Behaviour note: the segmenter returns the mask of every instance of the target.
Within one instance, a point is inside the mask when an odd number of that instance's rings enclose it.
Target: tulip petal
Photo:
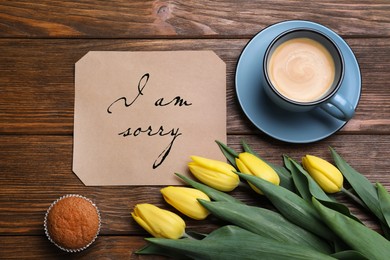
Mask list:
[[[303,198],[307,201],[312,202],[312,197],[313,197],[327,203],[327,206],[343,214],[360,222],[360,220],[350,212],[348,207],[341,203],[339,203],[335,200],[327,195],[323,190],[303,168],[297,162],[290,158],[289,159],[291,164],[289,168],[291,170],[294,181],[299,192]]]
[[[239,160],[240,161],[241,161],[246,167],[250,172],[253,175],[259,177],[272,183],[276,185],[279,185],[280,181],[279,175],[275,172],[273,168],[256,156],[247,152],[240,153]]]
[[[249,168],[245,165],[243,161],[242,161],[238,158],[236,158],[236,163],[237,167],[241,173],[253,175]]]
[[[236,164],[241,173],[252,175],[251,171],[247,168],[245,164],[238,158],[236,158]],[[256,187],[249,182],[248,181],[249,186],[257,193],[263,195],[263,193]]]
[[[229,164],[221,161],[205,158],[198,156],[191,156],[191,158],[194,162],[203,167],[212,170],[222,172],[230,172],[228,173],[235,171],[235,168]]]
[[[185,223],[181,217],[174,213],[157,207],[151,204],[143,203],[145,204],[137,204],[134,209],[134,212],[131,213],[135,221],[147,231],[147,232],[156,237],[159,237],[175,239],[181,238],[184,233],[185,229]]]
[[[171,186],[161,189],[161,192],[166,202],[175,208],[182,213],[193,219],[200,220],[205,219],[210,213],[199,203],[197,199],[202,199],[210,201],[209,197],[204,193],[196,189],[185,187],[176,187]]]
[[[175,174],[185,182],[195,188],[202,191],[212,199],[216,201],[225,201],[229,202],[242,203],[241,201],[226,193],[219,190],[195,181],[187,177],[177,173]]]
[[[173,239],[177,239],[183,236],[184,232],[185,224],[183,220],[176,214],[172,212],[168,211],[165,211],[165,214],[160,214],[163,212],[156,212],[153,220],[150,224],[153,229],[155,233],[159,234],[160,237],[170,238]]]
[[[304,179],[300,179],[305,182],[303,185],[303,183],[299,186],[306,185],[307,189],[306,193],[310,194],[306,194],[305,198],[306,200],[311,202],[311,197],[313,196],[319,199],[327,201],[334,202],[335,200],[329,197],[320,186],[300,164],[291,158],[289,156],[288,158],[291,164],[290,166],[290,170],[292,173],[293,178],[295,183],[297,184],[299,176],[303,178]],[[303,194],[306,191],[302,191]],[[301,160],[305,160],[304,158]],[[298,184],[297,187],[298,189]]]
[[[341,188],[332,181],[328,177],[324,175],[322,171],[319,171],[313,168],[313,169],[310,170],[310,173],[313,179],[315,179],[319,186],[322,187],[323,190],[328,193],[334,193],[339,192]]]
[[[302,158],[302,162],[305,168],[309,173],[324,190],[329,193],[334,193],[340,191],[342,187],[343,183],[343,176],[339,170],[335,166],[323,159],[315,156],[310,155],[306,155],[306,156]]]
[[[237,175],[233,173],[233,171],[224,172],[220,172],[212,170],[205,168],[194,162],[189,162],[188,166],[191,172],[197,179],[206,184],[218,190],[223,191],[231,191],[237,187],[239,183],[239,179]]]
[[[132,212],[131,214],[134,220],[143,228],[150,234],[154,236],[155,237],[161,237],[157,234],[155,233],[154,232],[142,218],[136,215],[136,213]]]
[[[250,153],[254,155],[267,164],[277,173],[280,179],[280,185],[294,192],[295,188],[290,172],[285,168],[285,167],[273,164],[274,163],[269,162],[264,159],[257,153],[256,153],[243,139],[242,144],[244,151]]]

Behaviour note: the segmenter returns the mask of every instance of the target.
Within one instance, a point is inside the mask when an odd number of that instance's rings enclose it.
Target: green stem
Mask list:
[[[351,192],[344,188],[344,187],[341,189],[341,193],[342,192],[347,196],[352,199],[352,200],[358,204],[363,207],[363,208],[368,210],[367,206],[366,206],[362,200]]]
[[[182,237],[183,238],[187,238],[196,240],[195,239],[195,238],[185,232]]]

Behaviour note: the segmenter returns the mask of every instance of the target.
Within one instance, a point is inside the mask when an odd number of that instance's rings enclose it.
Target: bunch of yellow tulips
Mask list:
[[[183,219],[175,213],[162,209],[150,204],[137,204],[132,215],[136,222],[152,235],[156,237],[162,237],[174,239],[182,238],[185,233],[185,224]],[[191,156],[192,161],[188,165],[190,171],[197,179],[211,187],[221,191],[231,191],[237,187],[240,182],[238,175],[235,173],[236,169],[228,163],[196,156]],[[210,201],[210,198],[203,192],[194,188],[170,186],[160,190],[165,201],[183,214],[195,220],[203,220],[209,215],[209,211],[199,203],[198,199]],[[239,170],[243,173],[249,174],[257,176],[277,185],[279,185],[280,179],[276,172],[267,164],[257,157],[249,153],[245,152],[240,154],[236,160]],[[261,191],[249,183],[254,190],[262,195]]]
[[[134,220],[155,238],[146,238],[150,243],[136,253],[142,254],[160,254],[179,258],[202,259],[332,259],[388,259],[390,252],[390,193],[379,183],[375,186],[353,168],[331,148],[331,153],[336,166],[317,156],[305,155],[300,164],[288,156],[284,156],[284,166],[277,166],[263,160],[244,142],[244,152],[238,153],[224,144],[217,142],[229,163],[191,155],[191,162],[187,163],[189,170],[197,181],[179,174],[176,175],[192,187],[171,186],[160,189],[165,201],[177,210],[177,214],[150,204],[137,204],[131,214]],[[363,225],[361,221],[354,216],[345,205],[336,201],[330,194],[342,192],[376,216],[382,226],[385,237]],[[196,220],[202,220],[211,214],[230,224],[220,228],[207,235],[198,235],[197,239],[190,238],[186,233],[185,221],[178,214],[182,214]],[[245,180],[254,191],[266,197],[273,205],[277,211],[247,205],[227,194],[240,184],[240,179]],[[345,177],[353,190],[346,190],[343,186]]]

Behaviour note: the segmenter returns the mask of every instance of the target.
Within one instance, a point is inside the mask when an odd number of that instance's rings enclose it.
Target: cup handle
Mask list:
[[[353,106],[345,99],[339,94],[336,94],[329,100],[325,103],[320,106],[323,110],[332,116],[343,121],[347,121],[352,118],[355,112]]]

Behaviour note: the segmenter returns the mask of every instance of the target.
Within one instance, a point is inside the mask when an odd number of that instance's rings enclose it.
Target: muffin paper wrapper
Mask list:
[[[70,253],[79,252],[84,250],[90,246],[96,239],[100,232],[101,226],[101,218],[99,210],[95,203],[94,203],[89,199],[81,195],[75,194],[68,194],[59,198],[51,204],[47,211],[46,212],[44,220],[44,227],[45,233],[48,239],[55,245],[62,250]],[[47,221],[48,215],[53,206],[58,202],[63,199],[67,198],[70,197],[76,197],[84,199],[91,203],[95,208],[97,212],[99,221],[99,226],[95,236],[91,242],[82,248],[72,249],[65,248],[59,245],[52,240],[48,231],[47,225]]]

